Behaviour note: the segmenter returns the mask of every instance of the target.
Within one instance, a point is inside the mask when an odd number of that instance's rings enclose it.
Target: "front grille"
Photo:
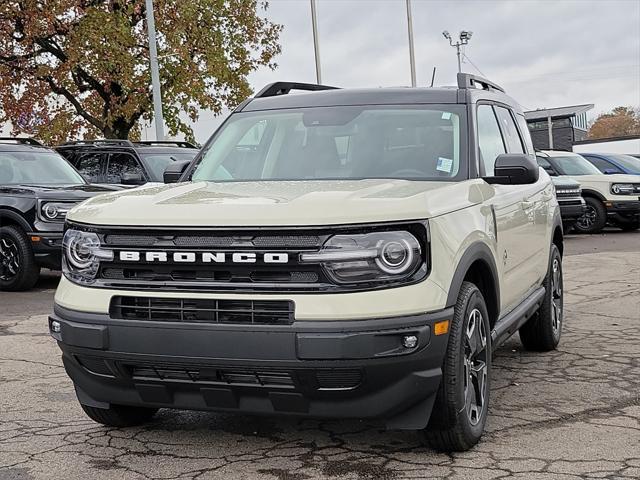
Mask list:
[[[230,291],[247,293],[261,291],[290,292],[296,291],[315,292],[368,290],[374,288],[388,288],[395,282],[377,282],[348,285],[338,284],[320,263],[309,263],[300,261],[301,254],[318,252],[331,236],[343,234],[359,234],[381,231],[408,230],[419,239],[426,257],[428,251],[426,223],[416,222],[397,222],[399,223],[321,227],[246,228],[174,229],[166,228],[132,229],[106,228],[94,229],[106,248],[113,251],[113,259],[101,261],[93,287],[131,290],[141,292],[148,291],[217,292]],[[401,281],[405,283],[417,281],[426,274],[426,269],[420,269],[412,279]]]
[[[145,297],[136,297],[116,296],[112,298],[110,309],[110,317],[116,319],[150,321],[231,324],[254,325],[287,325],[293,323],[294,317],[294,306],[292,301],[268,300],[228,300],[206,299],[176,299]]]
[[[563,197],[580,197],[581,195],[580,190],[578,189],[572,189],[570,190],[556,190],[556,197],[560,198]]]
[[[290,372],[284,371],[220,369],[212,367],[165,365],[124,365],[125,369],[134,380],[156,380],[240,386],[247,386],[277,388],[294,388],[294,382]]]

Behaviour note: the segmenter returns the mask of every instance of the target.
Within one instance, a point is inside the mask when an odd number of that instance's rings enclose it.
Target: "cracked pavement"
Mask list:
[[[388,432],[375,422],[306,420],[163,410],[152,423],[143,427],[123,429],[106,428],[90,421],[81,411],[60,360],[58,348],[47,332],[47,319],[57,278],[53,275],[42,279],[37,290],[21,293],[0,293],[0,479],[236,479],[259,478],[278,480],[313,479],[393,480],[398,479],[485,479],[506,478],[567,480],[581,478],[640,479],[640,233],[608,233],[604,235],[567,237],[566,241],[565,272],[565,326],[559,350],[549,353],[525,352],[516,335],[497,351],[492,374],[491,407],[485,436],[477,447],[468,452],[449,455],[438,454],[421,446],[416,433]]]

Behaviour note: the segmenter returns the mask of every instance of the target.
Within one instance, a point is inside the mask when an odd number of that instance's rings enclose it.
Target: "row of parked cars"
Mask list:
[[[94,195],[153,182],[163,183],[164,170],[172,164],[183,165],[191,161],[199,151],[195,144],[179,141],[92,140],[68,142],[52,150],[29,138],[0,138],[0,290],[22,290],[31,288],[37,280],[41,268],[59,269],[64,219],[68,210],[78,203]],[[575,230],[585,233],[597,233],[609,224],[628,231],[640,228],[640,159],[629,155],[580,154],[564,151],[537,151],[538,164],[552,177],[561,211],[565,232]]]

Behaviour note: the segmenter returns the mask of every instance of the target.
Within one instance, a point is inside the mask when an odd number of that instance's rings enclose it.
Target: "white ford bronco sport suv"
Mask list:
[[[582,156],[576,153],[564,151],[540,151],[536,153],[538,163],[549,175],[561,178],[571,178],[580,182],[582,188],[581,193],[585,199],[586,205],[585,211],[578,219],[575,226],[578,231],[585,233],[599,233],[608,223],[627,231],[637,230],[640,226],[640,175],[620,174],[605,174],[599,171],[595,166]]]
[[[68,213],[64,243],[63,275],[48,326],[63,352],[63,361],[85,413],[104,425],[127,426],[148,421],[159,408],[189,409],[321,417],[382,418],[389,428],[421,430],[428,445],[443,451],[467,450],[479,441],[487,418],[493,351],[518,330],[526,349],[553,350],[561,338],[563,294],[561,257],[563,245],[560,213],[550,178],[537,164],[522,111],[500,87],[472,75],[460,74],[457,88],[344,89],[295,83],[272,83],[229,115],[191,164],[173,163],[165,173],[165,182],[180,180],[180,184],[148,186],[90,199]],[[292,88],[311,92],[289,96]]]

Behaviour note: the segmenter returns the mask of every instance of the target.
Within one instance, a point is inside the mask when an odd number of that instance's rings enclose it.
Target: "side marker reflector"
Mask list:
[[[447,334],[449,329],[449,320],[443,320],[445,321],[436,322],[434,325],[434,334],[437,336]]]
[[[40,242],[41,238],[42,237],[36,236],[31,236],[31,241],[34,243]]]

